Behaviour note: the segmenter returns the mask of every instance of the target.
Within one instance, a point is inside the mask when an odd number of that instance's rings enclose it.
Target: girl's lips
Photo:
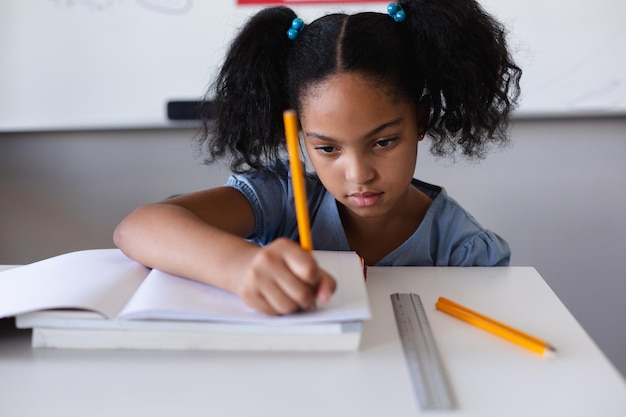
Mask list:
[[[351,202],[357,206],[362,207],[369,207],[375,205],[382,197],[382,193],[366,192],[364,193],[354,193],[349,195],[348,198]]]

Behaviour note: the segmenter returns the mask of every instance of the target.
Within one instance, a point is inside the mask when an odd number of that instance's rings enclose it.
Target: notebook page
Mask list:
[[[370,317],[368,301],[360,258],[353,252],[314,251],[314,255],[321,267],[337,279],[337,289],[329,302],[310,311],[279,317],[265,315],[249,308],[235,295],[208,285],[168,274],[157,270],[153,270],[122,312],[119,318],[135,319],[204,320],[274,324],[319,323],[324,322],[365,320]]]
[[[92,310],[109,317],[116,316],[144,280],[150,270],[127,258],[119,249],[96,249],[69,253],[5,271],[0,272],[0,317],[8,317],[27,312],[47,309],[66,308],[74,308]]]

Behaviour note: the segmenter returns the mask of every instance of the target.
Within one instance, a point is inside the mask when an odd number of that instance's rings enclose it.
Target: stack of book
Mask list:
[[[208,285],[145,267],[130,259],[117,249],[97,249],[69,253],[27,265],[0,272],[0,318],[15,316],[17,328],[32,328],[32,346],[36,348],[139,349],[322,351],[357,350],[361,339],[363,321],[370,318],[370,314],[361,259],[353,252],[313,251],[320,266],[337,279],[337,289],[330,301],[311,310],[284,316],[268,316],[250,309],[235,295]]]

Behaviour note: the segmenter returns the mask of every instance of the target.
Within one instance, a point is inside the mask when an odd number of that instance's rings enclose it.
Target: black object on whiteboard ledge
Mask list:
[[[212,117],[214,107],[214,103],[211,101],[167,101],[167,116],[169,120],[199,120],[205,117]]]

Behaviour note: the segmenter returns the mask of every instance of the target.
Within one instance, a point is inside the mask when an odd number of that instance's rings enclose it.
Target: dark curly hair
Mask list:
[[[206,95],[211,102],[211,114],[207,112],[197,143],[207,163],[225,156],[231,157],[231,169],[235,172],[261,168],[277,160],[284,150],[283,109],[292,108],[299,110],[304,95],[309,88],[335,74],[348,71],[361,73],[376,81],[400,98],[418,103],[426,95],[431,107],[428,132],[432,141],[431,152],[439,157],[460,152],[470,158],[483,157],[491,145],[502,145],[508,142],[508,121],[518,99],[521,70],[513,61],[506,44],[506,30],[473,0],[406,0],[397,2],[406,12],[407,20],[397,24],[387,13],[329,14],[307,24],[295,41],[288,40],[286,33],[296,15],[289,7],[267,8],[254,15],[241,30],[232,43],[216,80]]]

